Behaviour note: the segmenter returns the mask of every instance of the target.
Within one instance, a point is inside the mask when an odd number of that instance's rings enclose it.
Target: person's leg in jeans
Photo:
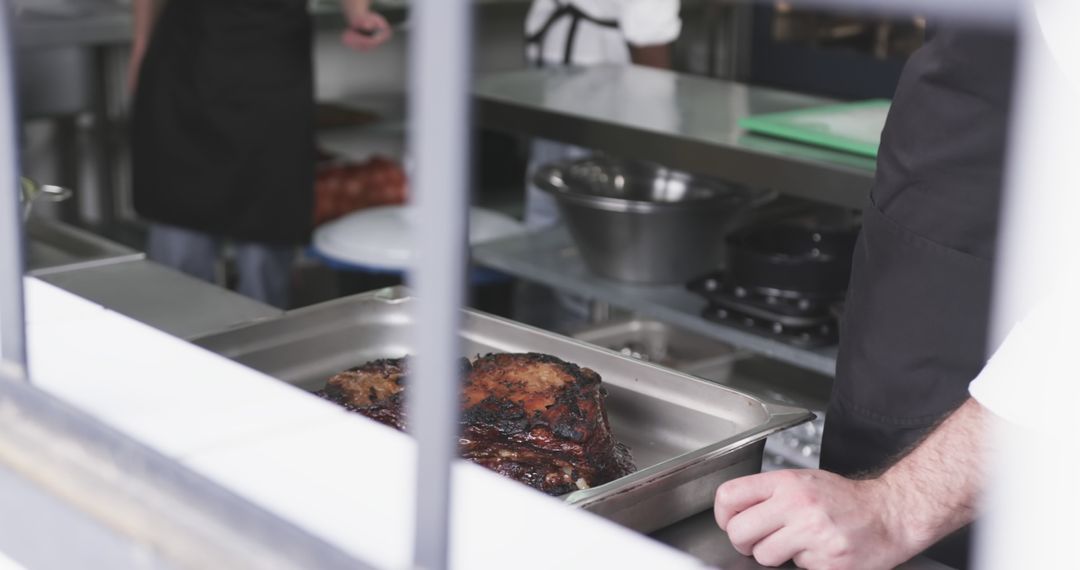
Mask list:
[[[205,233],[169,225],[152,223],[149,229],[147,244],[147,256],[151,260],[208,282],[216,282],[216,268],[220,241],[215,237]]]
[[[238,276],[237,291],[241,294],[278,308],[287,309],[289,304],[292,265],[295,254],[295,248],[291,246],[280,246],[250,242],[236,242],[235,253]]]

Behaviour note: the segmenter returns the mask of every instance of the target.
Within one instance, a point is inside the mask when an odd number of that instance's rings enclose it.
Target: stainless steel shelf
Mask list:
[[[574,293],[632,311],[644,316],[660,320],[774,359],[830,376],[835,374],[836,347],[801,349],[781,342],[709,321],[700,316],[706,302],[679,285],[663,286],[643,286],[620,283],[595,276],[586,268],[568,232],[560,227],[477,245],[472,251],[474,262],[554,288]]]
[[[655,161],[668,166],[844,207],[862,208],[873,182],[875,163],[874,159],[747,133],[738,126],[739,119],[749,115],[790,110],[833,103],[828,99],[636,66],[597,66],[586,68],[548,68],[500,73],[480,78],[474,88],[478,119],[484,127],[546,138],[602,150],[625,157]]]

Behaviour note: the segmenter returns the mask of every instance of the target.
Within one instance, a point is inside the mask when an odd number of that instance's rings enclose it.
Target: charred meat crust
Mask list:
[[[471,365],[463,359],[464,380],[459,448],[463,457],[549,494],[556,495],[602,484],[632,472],[634,468],[628,448],[614,439],[604,407],[600,376],[596,372],[545,354],[531,353],[521,354],[497,353],[478,357]],[[317,394],[387,425],[403,430],[406,424],[403,399],[407,369],[404,359],[385,359],[371,362],[335,375]]]
[[[378,359],[339,373],[330,378],[325,387],[315,394],[339,404],[351,411],[357,412],[391,427],[402,430],[406,427],[402,394],[406,369],[405,359]]]

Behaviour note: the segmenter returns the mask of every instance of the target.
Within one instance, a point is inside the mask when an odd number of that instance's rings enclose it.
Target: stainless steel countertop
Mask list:
[[[57,221],[31,217],[25,225],[27,240],[27,269],[32,275],[39,276],[49,273],[142,259],[143,253],[114,242],[82,229]]]
[[[181,338],[192,338],[258,320],[280,316],[281,311],[220,287],[188,276],[152,262],[142,259],[45,274],[38,278],[120,313]]]
[[[598,277],[586,268],[568,232],[562,226],[552,229],[520,235],[475,246],[472,251],[473,259],[480,264],[557,289],[571,292],[629,310],[780,361],[830,376],[835,374],[836,347],[803,349],[706,320],[700,316],[706,304],[703,299],[689,292],[681,285],[659,286],[630,285]]]
[[[722,570],[757,570],[767,568],[758,564],[751,558],[739,554],[731,544],[726,535],[717,526],[710,510],[661,530],[650,535],[655,539],[692,555],[706,563]],[[899,566],[897,570],[949,570],[949,567],[925,558],[920,557]],[[792,564],[782,568],[796,568]]]
[[[547,138],[602,150],[624,157],[655,161],[668,166],[751,186],[774,189],[787,194],[852,208],[862,208],[874,179],[875,161],[866,157],[750,134],[738,127],[738,120],[749,115],[790,110],[836,102],[823,98],[637,66],[600,66],[584,68],[548,68],[500,73],[480,78],[474,89],[480,123],[489,128]]]

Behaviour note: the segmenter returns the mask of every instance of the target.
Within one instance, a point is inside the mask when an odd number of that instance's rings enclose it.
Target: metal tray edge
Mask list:
[[[670,477],[679,472],[723,456],[760,441],[773,434],[814,419],[816,414],[803,409],[758,400],[769,415],[768,421],[760,427],[745,431],[711,445],[662,462],[600,486],[570,493],[561,497],[568,503],[582,508],[624,493],[630,493],[655,481]]]

